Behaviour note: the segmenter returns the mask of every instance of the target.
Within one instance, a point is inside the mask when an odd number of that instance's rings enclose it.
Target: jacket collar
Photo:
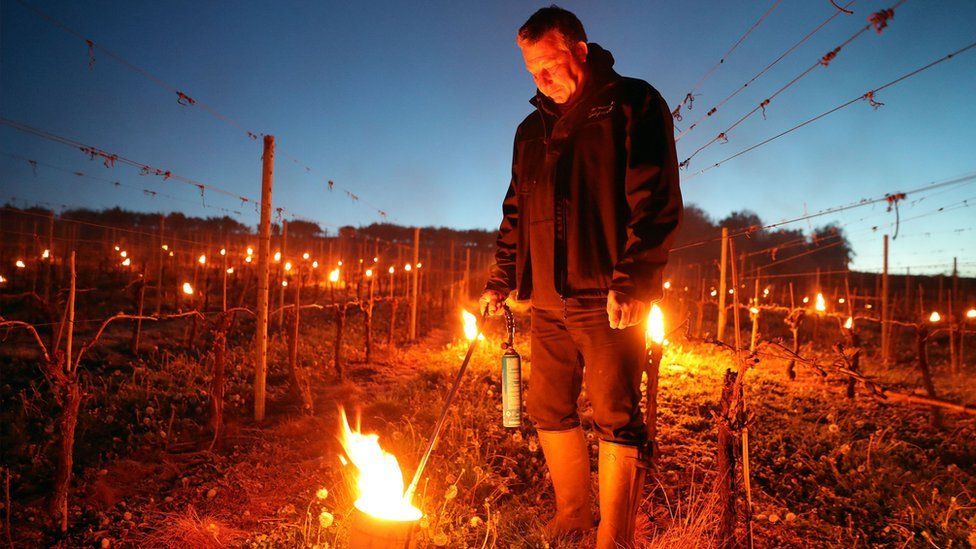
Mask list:
[[[588,43],[587,67],[589,71],[588,80],[582,94],[570,109],[582,103],[618,79],[619,75],[613,70],[614,60],[613,55],[596,43]],[[535,95],[530,99],[530,103],[545,113],[558,118],[563,114],[554,102],[537,89]]]

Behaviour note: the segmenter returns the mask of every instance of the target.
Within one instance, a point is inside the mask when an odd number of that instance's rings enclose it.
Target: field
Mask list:
[[[303,310],[297,358],[308,377],[311,409],[290,384],[288,330],[271,329],[267,417],[260,424],[253,421],[253,318],[241,312],[227,331],[221,432],[215,438],[211,410],[217,352],[212,319],[188,342],[191,317],[144,323],[139,355],[131,354],[132,327],[124,322],[112,323],[86,357],[79,375],[84,394],[77,426],[67,532],[60,534],[48,508],[62,431],[59,402],[51,396],[51,382],[38,377],[38,356],[26,331],[9,331],[2,346],[6,537],[16,546],[278,547],[343,547],[355,498],[351,467],[340,462],[339,405],[360,416],[363,432],[376,432],[383,447],[397,456],[408,477],[416,465],[468,343],[461,332],[460,305],[429,300],[421,307],[419,340],[411,344],[399,333],[391,346],[383,336],[366,363],[363,312],[350,308],[345,324],[342,376],[334,369],[335,308]],[[795,381],[787,376],[787,353],[773,342],[790,335],[781,315],[771,311],[760,324],[762,344],[744,378],[744,400],[748,414],[751,518],[741,480],[735,484],[737,536],[744,541],[750,528],[757,546],[961,546],[976,543],[976,451],[972,415],[944,410],[935,426],[930,407],[873,399],[861,383],[848,399],[848,378],[829,369],[836,356],[830,345],[845,338],[836,321],[811,314],[800,331],[802,357],[815,360],[830,376],[798,360]],[[471,364],[415,499],[425,514],[416,533],[420,546],[469,547],[544,547],[541,526],[554,509],[543,458],[532,428],[506,429],[501,426],[499,363],[502,321],[492,320]],[[647,488],[639,525],[641,540],[654,547],[717,546],[720,514],[716,491],[716,437],[724,372],[740,368],[731,349],[710,340],[708,319],[699,338],[687,323],[671,330],[660,369],[658,466]],[[976,403],[972,350],[962,357],[962,370],[951,372],[944,333],[928,344],[931,375],[941,400]],[[895,361],[883,368],[872,352],[861,358],[860,373],[892,390],[922,394],[910,333],[896,332]],[[515,345],[524,355],[528,390],[532,390],[527,311],[518,308],[519,334]],[[377,335],[389,332],[389,303],[378,302],[373,329]],[[692,309],[675,297],[664,302],[666,319]],[[876,335],[865,322],[864,349],[876,348]],[[552,540],[551,547],[571,547],[587,540]],[[86,341],[95,327],[81,328],[75,340]],[[584,395],[581,409],[585,427],[590,425]],[[399,308],[399,326],[407,324],[406,307]]]

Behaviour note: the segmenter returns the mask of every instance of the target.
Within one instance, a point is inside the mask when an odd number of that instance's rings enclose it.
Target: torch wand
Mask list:
[[[446,419],[449,408],[458,389],[463,375],[477,345],[482,327],[488,316],[487,307],[477,327],[477,332],[470,344],[449,392],[426,449],[419,463],[413,478],[404,495],[404,501],[411,502],[429,458],[437,442]]]

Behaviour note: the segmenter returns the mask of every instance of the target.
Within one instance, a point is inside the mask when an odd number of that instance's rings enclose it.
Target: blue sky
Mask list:
[[[399,223],[474,228],[496,227],[509,174],[514,128],[532,107],[526,102],[535,90],[514,43],[515,30],[540,3],[516,2],[56,2],[31,1],[57,19],[251,130],[276,134],[279,148],[363,199],[358,204],[281,156],[278,160],[274,203],[327,227],[379,221],[374,205]],[[771,222],[976,171],[976,49],[878,94],[885,106],[875,111],[863,101],[682,184],[685,198],[717,217],[747,207]],[[3,116],[250,197],[259,196],[261,146],[199,107],[178,106],[175,96],[95,49],[94,69],[89,69],[85,43],[45,22],[14,0],[0,3],[0,112]],[[975,40],[976,1],[907,1],[882,34],[865,33],[826,68],[821,67],[773,101],[764,118],[756,115],[729,134],[729,143],[712,145],[693,160],[687,175]],[[619,73],[649,80],[673,106],[773,1],[562,2],[581,17],[591,39],[615,53]],[[106,168],[72,149],[0,126],[0,150],[135,186],[132,190],[70,175],[0,155],[0,198],[92,207],[115,206],[213,216],[222,212],[202,208],[198,190],[144,175],[129,167]],[[911,195],[901,206],[902,223],[892,249],[893,268],[940,273],[955,255],[964,273],[976,274],[974,214],[962,201],[976,198],[976,183],[940,190],[920,201]],[[834,11],[828,1],[784,0],[705,84],[686,123],[729,93]],[[864,0],[853,3],[854,14],[838,18],[678,143],[682,159],[859,28],[870,13],[893,3]],[[814,226],[834,220],[845,226],[855,246],[855,268],[874,270],[880,267],[881,234],[895,218],[882,204],[812,220]],[[208,192],[206,204],[242,211],[240,221],[254,225],[257,215],[234,200]],[[145,195],[142,187],[177,198]],[[912,219],[942,207],[947,211]]]

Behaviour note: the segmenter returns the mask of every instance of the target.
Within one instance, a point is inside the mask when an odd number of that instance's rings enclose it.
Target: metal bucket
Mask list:
[[[348,540],[348,548],[353,549],[415,549],[417,545],[415,537],[415,533],[418,521],[396,521],[376,518],[361,511],[355,507],[350,519],[351,523]]]

